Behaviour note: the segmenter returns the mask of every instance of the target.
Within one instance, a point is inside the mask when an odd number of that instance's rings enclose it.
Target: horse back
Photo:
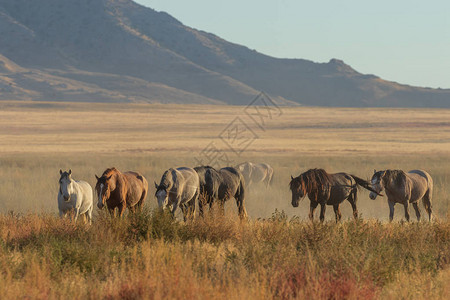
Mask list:
[[[328,206],[329,205],[339,204],[349,197],[355,184],[354,180],[349,174],[345,173],[337,173],[333,174],[329,174],[330,181],[331,185],[330,197],[327,202]]]
[[[428,184],[432,184],[432,179],[431,175],[427,172],[423,170],[412,170],[408,172],[408,174],[409,176],[414,177],[414,175],[412,174],[418,175],[423,178],[425,179]]]
[[[339,173],[329,174],[332,185],[336,185],[336,186],[340,185],[344,185],[345,186],[350,185],[350,186],[354,184],[354,180],[353,179],[349,174],[343,172]]]
[[[129,171],[122,174],[125,180],[123,181],[127,192],[127,200],[126,198],[127,205],[132,206],[136,204],[141,198],[143,194],[147,192],[148,188],[148,183],[145,177],[137,172]]]
[[[410,189],[411,191],[411,201],[422,198],[425,193],[432,190],[433,186],[433,182],[431,176],[426,171],[422,170],[412,170],[407,173],[407,175],[411,183]]]
[[[186,167],[180,167],[175,170],[176,176],[174,180],[172,189],[175,189],[176,194],[182,197],[182,202],[190,200],[195,194],[200,192],[200,178],[198,173],[194,169]]]
[[[88,182],[84,181],[76,181],[76,182],[78,185],[80,192],[81,193],[82,193],[85,198],[90,199],[92,200],[93,196],[93,190],[91,186]]]
[[[230,167],[226,167],[219,170],[220,173],[222,178],[222,182],[220,186],[220,190],[219,192],[220,194],[229,193],[233,196],[237,193],[240,188],[241,184],[241,183],[245,184],[245,180],[243,175],[236,168]]]
[[[246,162],[239,164],[235,169],[239,170],[239,171],[244,177],[247,183],[248,182],[249,182],[252,176],[253,172],[254,166],[252,163],[248,162]]]
[[[76,181],[76,182],[78,186],[80,197],[79,199],[80,203],[80,213],[84,213],[84,212],[88,211],[93,204],[93,190],[91,186],[88,182],[84,181]]]

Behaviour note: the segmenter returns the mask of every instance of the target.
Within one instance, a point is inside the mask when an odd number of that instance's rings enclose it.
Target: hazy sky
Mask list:
[[[237,43],[271,56],[287,58],[302,58],[318,62],[327,62],[332,58],[341,59],[358,71],[365,74],[374,74],[388,80],[417,86],[450,88],[450,0],[407,0],[380,0],[376,1],[354,0],[318,0],[314,1],[292,0],[231,0],[223,1],[201,0],[136,0],[139,3],[159,11],[165,11],[188,26],[215,34],[231,42]]]

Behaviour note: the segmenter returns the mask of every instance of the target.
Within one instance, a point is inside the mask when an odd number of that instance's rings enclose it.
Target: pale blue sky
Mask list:
[[[215,34],[231,42],[241,44],[262,53],[276,57],[302,58],[318,62],[326,62],[333,58],[341,59],[361,73],[377,75],[385,79],[416,86],[450,88],[450,1],[440,0],[417,1],[391,0],[366,1],[362,0],[318,0],[314,1],[292,0],[239,0],[215,1],[209,0],[137,0],[136,2],[160,11],[165,11],[188,26]]]

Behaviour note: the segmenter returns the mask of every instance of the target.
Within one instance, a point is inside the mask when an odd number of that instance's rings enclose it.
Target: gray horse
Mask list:
[[[70,212],[74,212],[74,221],[76,222],[79,215],[83,215],[87,217],[88,222],[90,225],[92,221],[93,201],[93,193],[91,185],[84,181],[76,181],[71,178],[72,171],[64,172],[60,170],[58,201],[58,205],[60,217],[65,217]]]
[[[431,177],[426,171],[420,170],[412,170],[407,173],[401,170],[391,170],[377,171],[375,169],[371,180],[372,188],[380,194],[385,189],[390,211],[389,218],[392,222],[394,215],[394,207],[396,203],[400,203],[404,205],[405,215],[406,220],[409,221],[410,217],[409,212],[409,204],[412,204],[416,212],[417,220],[420,220],[420,211],[418,205],[418,201],[422,199],[425,208],[429,216],[429,221],[432,221],[432,198],[433,182]],[[376,193],[371,192],[369,196],[372,200],[375,200],[377,195]]]
[[[171,168],[164,173],[162,177],[159,185],[155,183],[156,191],[155,195],[157,199],[159,207],[163,209],[170,208],[173,215],[179,205],[183,213],[184,220],[193,219],[195,215],[195,203],[197,200],[200,192],[199,177],[197,173],[193,168],[181,167],[176,169]]]
[[[264,182],[267,188],[272,182],[274,172],[272,167],[266,163],[262,163],[256,164],[249,162],[243,162],[235,167],[241,172],[244,177],[247,187],[253,183],[257,183]]]
[[[216,200],[224,214],[224,203],[231,198],[235,198],[238,209],[238,213],[241,218],[247,218],[247,213],[244,206],[245,192],[245,180],[242,174],[235,168],[231,167],[227,167],[217,170],[209,166],[203,166],[194,168],[200,176],[200,187],[199,210],[200,215],[203,215],[203,207],[205,204],[209,204],[210,209]]]

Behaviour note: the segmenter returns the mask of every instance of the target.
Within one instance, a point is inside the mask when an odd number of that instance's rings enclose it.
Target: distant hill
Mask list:
[[[274,58],[226,41],[212,34],[187,27],[166,13],[144,7],[130,0],[0,0],[0,100],[41,100],[64,101],[193,103],[246,105],[262,90],[272,96],[275,101],[282,105],[303,105],[373,107],[450,107],[450,90],[413,87],[383,80],[373,75],[360,74],[340,60],[332,59],[327,63],[316,63],[301,59],[282,59]]]

